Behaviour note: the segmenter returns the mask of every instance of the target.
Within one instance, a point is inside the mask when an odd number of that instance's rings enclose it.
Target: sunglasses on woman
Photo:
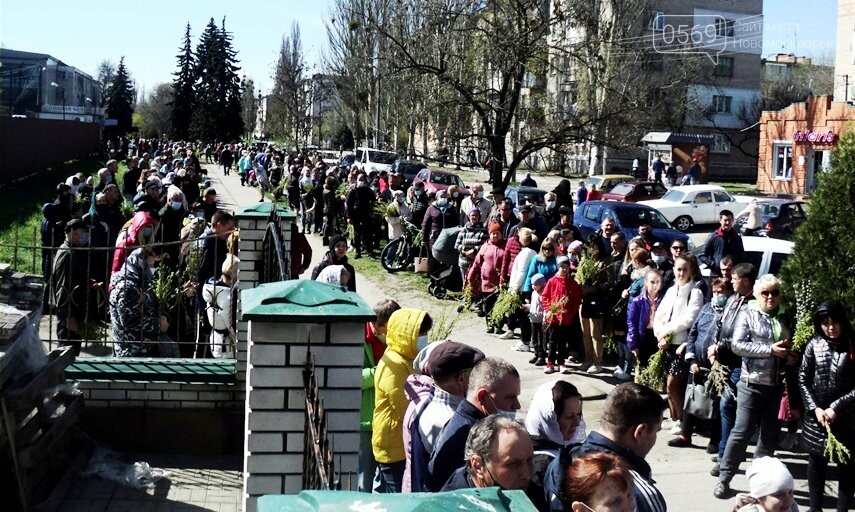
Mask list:
[[[774,289],[772,290],[764,290],[760,292],[761,295],[765,297],[777,297],[781,294],[779,289]]]

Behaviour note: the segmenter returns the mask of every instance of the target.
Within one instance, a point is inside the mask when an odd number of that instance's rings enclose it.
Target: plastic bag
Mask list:
[[[95,476],[133,488],[142,489],[154,487],[157,481],[169,475],[167,471],[151,467],[148,463],[139,461],[132,464],[128,464],[120,459],[118,453],[99,446],[94,452],[86,468],[81,472],[81,476],[87,477]]]
[[[35,327],[32,322],[28,319],[12,345],[6,349],[6,357],[12,357],[14,353],[22,357],[27,371],[35,375],[48,364],[47,353]],[[5,304],[0,304],[0,316],[10,318],[25,315],[26,312]]]

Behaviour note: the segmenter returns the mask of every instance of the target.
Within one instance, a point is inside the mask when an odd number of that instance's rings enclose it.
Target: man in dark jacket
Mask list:
[[[623,459],[633,471],[634,483],[633,493],[637,512],[666,512],[666,502],[652,480],[651,469],[645,458],[655,444],[667,404],[659,394],[647,387],[633,383],[624,383],[615,387],[607,396],[601,421],[600,431],[592,431],[582,444],[566,446],[550,464],[544,478],[545,497],[553,511],[564,511],[563,482],[566,472],[573,459],[585,454],[604,452],[611,453]]]
[[[71,249],[89,246],[89,225],[81,219],[73,219],[65,226],[66,240],[59,248],[53,263],[50,284],[50,304],[57,317],[57,333],[61,346],[72,345],[75,355],[80,355],[81,343],[79,329],[86,320],[88,298],[89,278],[87,274],[87,251]]]
[[[439,263],[433,256],[433,247],[442,231],[447,228],[456,227],[459,225],[459,216],[454,206],[450,203],[445,191],[438,191],[436,197],[436,199],[427,209],[421,224],[422,230],[422,237],[424,249],[429,257],[431,271],[438,267]]]
[[[424,182],[419,182],[413,185],[412,203],[411,207],[412,217],[412,223],[417,226],[422,226],[423,220],[427,210],[429,202],[424,186]]]
[[[123,177],[122,192],[123,195],[128,198],[132,198],[136,193],[136,187],[140,179],[142,171],[139,165],[140,162],[138,157],[130,157],[127,162],[128,168]]]
[[[367,177],[363,174],[357,178],[356,187],[349,191],[346,198],[346,206],[349,224],[354,227],[354,241],[356,253],[356,258],[361,258],[363,249],[370,254],[374,252],[373,236],[374,228],[371,224],[371,217],[376,199],[374,192],[368,185]]]
[[[487,357],[475,365],[470,376],[466,399],[459,404],[454,414],[443,429],[436,442],[428,467],[430,474],[427,482],[433,492],[441,489],[455,470],[463,466],[464,462],[462,455],[468,435],[473,425],[490,414],[513,416],[520,407],[519,396],[521,387],[519,372],[508,362],[501,359]]]
[[[730,255],[736,264],[742,262],[744,258],[744,249],[742,239],[738,232],[733,227],[733,213],[729,210],[722,210],[720,214],[720,228],[711,234],[708,238],[699,256],[699,261],[706,264],[715,276],[721,276],[720,263],[722,258],[726,255]]]

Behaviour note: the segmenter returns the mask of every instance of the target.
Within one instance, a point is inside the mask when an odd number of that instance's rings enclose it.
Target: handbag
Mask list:
[[[700,373],[693,374],[691,379],[688,380],[684,405],[684,412],[700,419],[707,420],[715,418],[718,410],[716,404],[716,399],[707,394],[704,384],[705,379],[704,372],[709,372],[703,368]]]
[[[420,255],[414,258],[414,272],[419,273],[428,273],[430,270],[429,258],[426,256],[421,256],[421,252]]]
[[[628,300],[627,298],[621,298],[612,308],[612,316],[619,319],[621,318],[625,318],[627,314]]]

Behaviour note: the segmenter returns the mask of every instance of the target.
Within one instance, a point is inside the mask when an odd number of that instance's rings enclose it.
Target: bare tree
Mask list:
[[[270,102],[266,124],[267,129],[273,136],[281,138],[298,147],[305,143],[305,138],[308,128],[308,118],[306,112],[308,94],[307,89],[308,84],[304,75],[305,71],[299,25],[295,21],[292,25],[290,35],[283,37],[275,72],[273,77],[274,81],[273,88],[270,95]]]
[[[140,93],[140,99],[137,104],[136,111],[141,122],[140,130],[143,135],[147,137],[159,137],[170,134],[171,126],[171,115],[172,111],[171,106],[174,97],[173,86],[169,83],[160,83],[155,86],[151,94]]]

